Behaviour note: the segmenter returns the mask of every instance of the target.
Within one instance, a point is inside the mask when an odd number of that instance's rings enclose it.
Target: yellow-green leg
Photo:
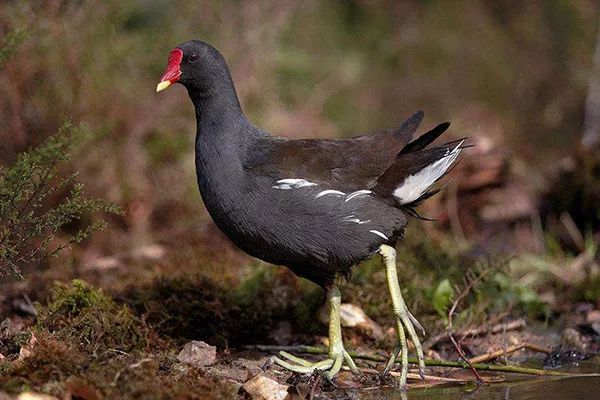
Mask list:
[[[306,374],[311,374],[315,371],[327,371],[326,375],[330,380],[339,372],[344,362],[354,373],[358,372],[356,365],[344,347],[342,338],[340,316],[341,298],[341,294],[338,288],[333,285],[328,291],[329,314],[330,318],[329,323],[329,347],[328,358],[322,361],[316,362],[311,362],[282,351],[278,354],[283,358],[288,359],[286,361],[274,356],[273,360],[276,364],[291,371]]]
[[[424,359],[422,347],[418,336],[415,329],[415,326],[423,332],[423,328],[409,311],[402,297],[400,286],[398,280],[396,261],[396,252],[393,247],[386,245],[381,245],[379,251],[385,264],[387,280],[396,319],[396,324],[398,339],[398,344],[392,354],[384,371],[384,377],[393,366],[399,353],[401,354],[401,366],[400,387],[405,389],[408,370],[408,350],[405,331],[407,332],[416,349],[419,366],[419,371],[422,377],[424,376]]]

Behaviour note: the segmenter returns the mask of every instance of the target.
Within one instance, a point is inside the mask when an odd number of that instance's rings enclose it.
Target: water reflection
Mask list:
[[[506,376],[510,381],[486,385],[478,387],[470,384],[462,385],[449,385],[409,390],[406,394],[392,389],[376,393],[361,393],[355,398],[368,399],[430,400],[534,400],[566,400],[570,399],[583,400],[600,400],[600,358],[584,362],[565,371],[573,373],[598,373],[598,376],[576,377],[529,378],[521,376]]]

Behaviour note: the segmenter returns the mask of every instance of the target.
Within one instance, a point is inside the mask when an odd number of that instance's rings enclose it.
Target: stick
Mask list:
[[[426,381],[445,382],[453,382],[457,383],[466,382],[465,380],[461,379],[452,378],[433,375],[424,375]],[[370,368],[359,368],[359,371],[368,374],[379,375],[380,371]],[[421,375],[417,373],[408,373],[407,376],[408,379],[423,381]],[[401,376],[401,373],[394,371],[390,371],[388,374],[392,376],[396,376],[397,377]],[[346,366],[341,368],[348,371],[350,369]]]
[[[600,374],[578,374],[532,368],[509,365],[497,365],[481,363],[472,363],[474,368],[481,371],[492,371],[541,376],[580,377],[581,376],[600,377]],[[328,349],[320,347],[303,345],[293,346],[261,345],[245,346],[247,350],[255,350],[269,352],[276,352],[283,351],[318,355],[323,354],[328,354]],[[462,361],[454,361],[426,359],[425,365],[431,367],[438,367],[470,369],[469,365]],[[350,356],[354,358],[377,362],[388,362],[386,358],[376,355],[362,354],[354,352],[349,352]],[[412,364],[418,365],[418,359],[409,357],[408,362]],[[398,358],[395,362],[399,362]]]
[[[508,348],[486,353],[469,359],[470,363],[477,363],[486,362],[515,352],[523,349],[527,349],[533,351],[541,353],[549,354],[551,352],[546,349],[542,347],[528,343],[521,343],[508,347]]]
[[[454,333],[459,337],[461,341],[468,337],[475,337],[487,334],[495,334],[507,331],[518,330],[526,326],[526,321],[523,319],[517,319],[509,322],[497,324],[490,327],[486,326],[478,328],[469,329],[461,331],[455,331]],[[433,337],[424,344],[424,347],[431,348],[442,342],[449,341],[449,338],[446,331]]]
[[[461,347],[456,341],[453,336],[451,332],[448,332],[448,335],[457,352],[462,360],[466,363],[473,374],[478,384],[484,384],[485,382],[478,373],[476,369],[473,365],[469,359],[467,359],[465,354]]]
[[[460,357],[468,366],[477,381],[478,385],[486,383],[484,381],[478,373],[476,369],[469,360],[459,344],[455,339],[453,335],[453,315],[459,303],[470,291],[477,283],[484,279],[484,275],[491,269],[488,269],[481,272],[475,279],[471,280],[465,288],[457,297],[448,313],[448,323],[447,332],[448,336]]]

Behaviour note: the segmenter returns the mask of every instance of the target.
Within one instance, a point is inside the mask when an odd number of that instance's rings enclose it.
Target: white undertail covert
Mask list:
[[[426,166],[426,167],[414,174],[409,176],[394,190],[393,195],[400,204],[408,204],[417,200],[426,192],[428,188],[432,185],[445,174],[455,161],[462,150],[461,146],[465,141],[461,141],[457,146],[452,149],[449,148],[444,156],[438,160]]]

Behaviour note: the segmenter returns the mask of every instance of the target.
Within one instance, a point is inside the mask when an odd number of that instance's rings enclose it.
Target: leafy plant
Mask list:
[[[455,296],[454,290],[449,280],[448,279],[444,279],[439,282],[433,294],[432,303],[435,310],[445,322],[447,319],[448,309],[452,303],[452,301]]]
[[[15,30],[9,32],[0,39],[0,67],[2,67],[7,60],[18,50],[21,44],[25,41],[28,36],[27,31],[23,30]]]
[[[55,254],[74,243],[79,243],[93,232],[105,227],[105,221],[82,223],[78,230],[60,242],[55,240],[61,228],[76,221],[80,221],[83,215],[100,211],[108,213],[119,213],[118,207],[96,198],[88,197],[83,193],[83,184],[75,182],[77,172],[61,177],[60,168],[69,161],[71,152],[82,136],[82,129],[66,122],[57,134],[47,139],[42,145],[20,155],[15,163],[9,167],[0,167],[0,279],[11,272],[20,276],[22,265],[38,262]],[[53,195],[61,195],[67,191],[62,201],[50,207],[48,203]]]

